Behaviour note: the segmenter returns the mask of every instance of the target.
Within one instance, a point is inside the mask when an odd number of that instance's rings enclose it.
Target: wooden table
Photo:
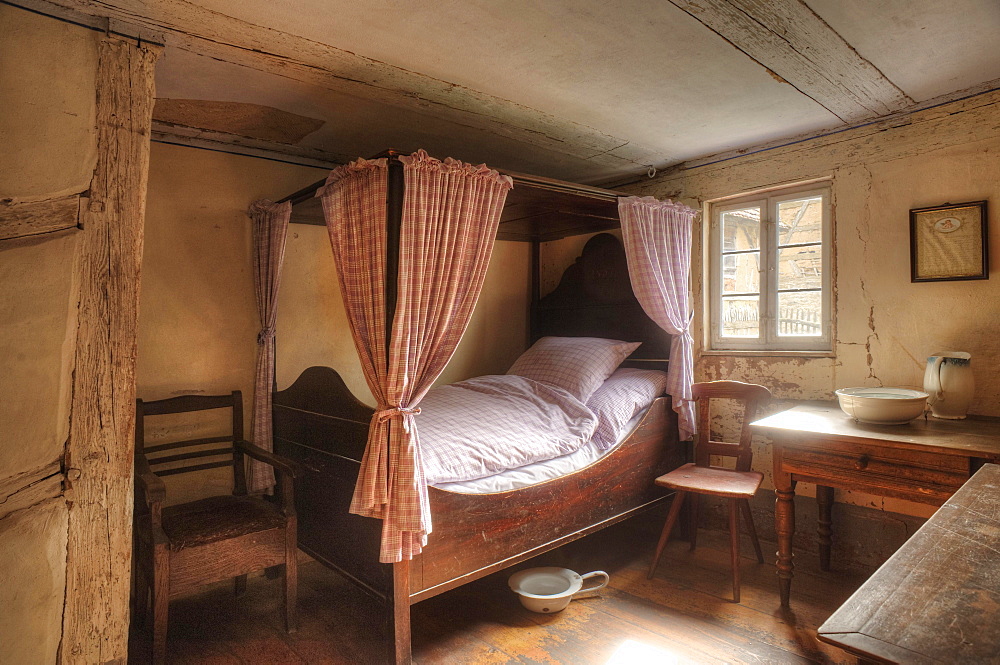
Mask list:
[[[918,419],[906,425],[874,425],[857,422],[843,413],[836,404],[823,402],[800,405],[756,421],[750,425],[756,433],[770,437],[773,442],[773,479],[776,493],[775,522],[778,541],[777,573],[782,606],[788,606],[792,572],[792,539],[794,532],[794,491],[797,481],[816,482],[819,511],[820,566],[828,571],[832,528],[831,515],[834,487],[905,499],[940,506],[985,462],[1000,462],[1000,418],[971,418],[963,420]]]
[[[819,638],[858,656],[860,663],[1000,663],[1000,475],[1000,467],[990,463],[974,474],[878,571],[819,628]]]

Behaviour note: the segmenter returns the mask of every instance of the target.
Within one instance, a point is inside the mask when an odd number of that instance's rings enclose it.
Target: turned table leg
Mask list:
[[[775,445],[773,453],[773,481],[775,485],[776,500],[775,509],[775,527],[778,543],[777,560],[776,564],[781,606],[788,607],[793,567],[792,557],[792,543],[794,532],[794,488],[795,484],[792,480],[791,475],[783,470],[781,446]]]
[[[788,607],[793,567],[792,542],[794,531],[794,489],[782,490],[776,490],[775,523],[778,543],[777,561],[776,565],[781,603],[782,607]]]
[[[830,570],[832,536],[832,507],[834,499],[834,492],[832,487],[816,485],[816,496],[818,508],[818,534],[820,565],[821,570],[826,571]]]

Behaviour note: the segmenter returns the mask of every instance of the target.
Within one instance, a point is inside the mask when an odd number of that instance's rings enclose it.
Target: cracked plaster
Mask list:
[[[1000,92],[994,92],[911,115],[908,122],[868,127],[701,167],[675,171],[632,187],[632,194],[672,197],[697,208],[716,198],[824,177],[831,178],[835,209],[835,345],[832,357],[768,357],[757,355],[696,355],[695,380],[733,379],[761,383],[776,395],[770,411],[785,409],[798,400],[832,400],[836,388],[859,386],[921,386],[926,357],[937,350],[970,351],[977,389],[970,413],[1000,417],[1000,374],[993,371],[1000,353],[1000,280],[911,284],[910,280],[908,211],[912,208],[955,202],[1000,198],[1000,165],[995,156],[1000,148]],[[931,506],[837,490],[836,501],[926,517],[934,510]],[[699,344],[703,336],[702,228],[699,216],[694,234],[692,290],[696,315],[693,333]],[[567,240],[542,250],[543,285],[559,267],[551,258],[567,256]],[[770,487],[770,445],[756,442],[754,468],[765,473],[765,487]],[[991,233],[991,255],[1000,256],[1000,232]],[[990,225],[997,230],[1000,206],[990,210]],[[798,493],[813,496],[815,488],[800,482]]]

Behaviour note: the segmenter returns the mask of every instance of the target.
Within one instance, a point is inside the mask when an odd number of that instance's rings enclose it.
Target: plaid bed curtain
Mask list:
[[[629,197],[619,199],[619,210],[631,284],[635,294],[647,315],[663,329],[673,336],[668,369],[667,393],[671,395],[674,410],[678,413],[678,427],[681,440],[691,439],[696,430],[695,413],[691,390],[693,379],[693,339],[690,332],[691,309],[689,299],[692,223],[697,212],[689,207],[669,201],[659,201],[651,197]]]
[[[482,165],[474,166],[450,159],[439,161],[421,151],[402,158],[405,188],[401,229],[397,301],[392,327],[392,340],[385,340],[386,160],[359,160],[333,171],[320,192],[347,314],[366,380],[377,402],[350,512],[383,520],[380,561],[390,564],[420,554],[432,527],[420,455],[417,414],[419,402],[450,360],[467,326],[483,284],[504,202],[513,181]]]
[[[268,451],[272,450],[272,382],[274,373],[275,351],[274,338],[278,292],[284,255],[287,228],[291,214],[291,202],[277,204],[266,200],[253,202],[248,212],[253,224],[255,294],[261,328],[257,336],[258,352],[257,356],[251,431],[251,442]],[[262,491],[274,486],[274,472],[270,465],[251,459],[248,469],[248,489],[252,492]]]

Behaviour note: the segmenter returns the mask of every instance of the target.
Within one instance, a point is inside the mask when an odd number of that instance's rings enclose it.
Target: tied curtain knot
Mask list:
[[[394,416],[398,415],[407,416],[414,416],[420,413],[421,409],[418,407],[411,408],[405,407],[380,405],[379,409],[374,414],[376,421],[380,424],[389,420]],[[404,430],[409,432],[409,427],[408,423],[404,418]]]
[[[270,340],[274,338],[276,330],[274,326],[269,326],[271,327],[266,327],[260,330],[257,336],[257,343],[259,346],[263,346]]]

